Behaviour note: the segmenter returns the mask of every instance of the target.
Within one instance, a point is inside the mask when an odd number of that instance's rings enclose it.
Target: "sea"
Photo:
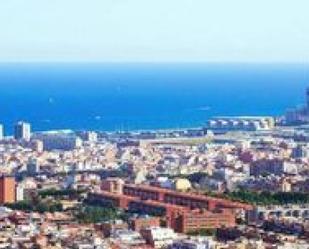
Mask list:
[[[287,108],[299,106],[305,104],[305,90],[309,83],[309,66],[305,64],[224,64],[216,63],[212,64],[204,63],[1,63],[0,68],[0,122],[4,125],[6,134],[12,134],[13,124],[19,120],[30,122],[34,131],[40,131],[64,129],[81,130],[114,131],[121,131],[188,128],[204,126],[207,120],[213,116],[232,115],[270,115],[281,116]]]

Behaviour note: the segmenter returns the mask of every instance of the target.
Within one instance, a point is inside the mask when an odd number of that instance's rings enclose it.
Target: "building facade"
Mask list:
[[[3,140],[4,136],[4,129],[2,124],[0,124],[0,140]]]
[[[0,204],[10,203],[14,203],[16,199],[15,188],[15,178],[13,177],[5,176],[1,176],[0,179]]]
[[[248,117],[236,116],[234,117],[216,117],[209,120],[207,124],[207,128],[215,132],[241,131],[250,131],[269,130],[273,129],[275,125],[275,121],[274,118],[270,117],[264,117],[256,116]]]
[[[115,181],[108,180],[102,183],[102,187],[105,191],[98,193],[91,193],[88,197],[88,201],[104,206],[109,205],[121,208],[140,215],[149,215],[163,218],[167,226],[180,233],[185,233],[202,229],[210,229],[222,227],[235,227],[236,213],[240,210],[251,210],[251,206],[244,204],[227,200],[200,195],[184,193],[145,185],[123,184],[121,193],[118,188],[121,185],[114,186]]]
[[[17,140],[21,140],[30,141],[31,137],[31,125],[28,123],[20,121],[20,122],[17,123],[14,128],[14,138]]]

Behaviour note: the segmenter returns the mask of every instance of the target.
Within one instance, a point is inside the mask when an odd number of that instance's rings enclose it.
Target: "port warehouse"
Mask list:
[[[202,229],[211,229],[223,227],[235,227],[236,215],[242,212],[252,210],[252,206],[227,200],[194,194],[183,193],[151,186],[129,184],[117,185],[116,190],[109,186],[113,181],[108,180],[102,186],[102,191],[89,194],[88,201],[95,204],[104,206],[109,205],[127,210],[132,213],[147,214],[164,218],[167,226],[175,230],[176,232],[185,233]]]
[[[273,129],[275,125],[275,121],[273,117],[263,116],[234,116],[236,117],[231,116],[231,117],[227,116],[224,116],[220,117],[215,117],[211,119],[207,122],[207,128],[211,130],[218,131],[226,131],[241,130],[252,131],[265,130],[269,130]]]

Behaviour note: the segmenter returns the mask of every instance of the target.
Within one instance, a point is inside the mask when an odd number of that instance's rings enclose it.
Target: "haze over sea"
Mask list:
[[[287,108],[303,104],[305,87],[309,85],[309,65],[235,64],[89,64],[84,63],[70,64],[33,64],[0,64],[0,123],[4,124],[7,133],[12,133],[12,124],[18,120],[23,120],[31,122],[34,130],[76,129],[103,130],[107,131],[180,128],[203,126],[209,117],[220,115],[282,115]]]

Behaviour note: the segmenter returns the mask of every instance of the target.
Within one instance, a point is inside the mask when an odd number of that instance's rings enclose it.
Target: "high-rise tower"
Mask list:
[[[0,139],[1,141],[4,137],[4,130],[3,125],[0,124]]]
[[[22,122],[20,121],[15,125],[14,136],[16,140],[22,140],[29,141],[31,137],[31,125],[28,123]]]

